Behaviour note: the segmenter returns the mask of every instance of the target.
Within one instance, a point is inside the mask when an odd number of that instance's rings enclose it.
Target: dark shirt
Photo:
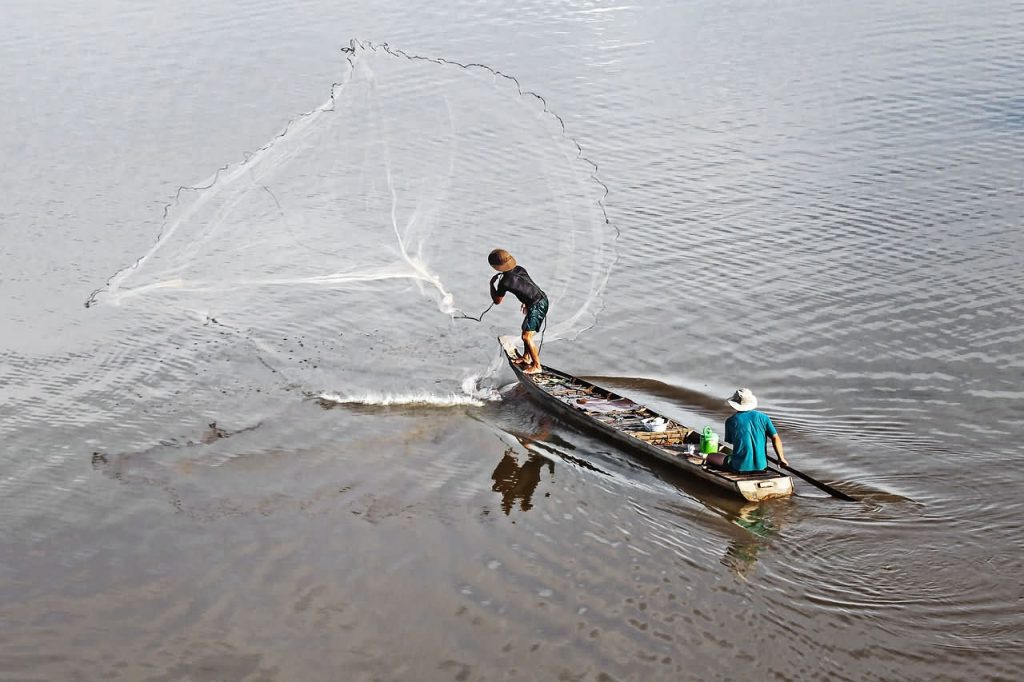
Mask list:
[[[520,302],[528,306],[546,298],[546,294],[535,284],[525,269],[520,265],[506,272],[499,275],[494,296],[499,298],[510,292],[514,294]]]

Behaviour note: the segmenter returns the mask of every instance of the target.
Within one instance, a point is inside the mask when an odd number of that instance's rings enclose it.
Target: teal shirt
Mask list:
[[[766,450],[768,438],[777,434],[776,429],[767,414],[754,410],[735,413],[726,420],[724,439],[733,446],[733,452],[729,460],[729,467],[736,472],[762,471],[767,467]]]

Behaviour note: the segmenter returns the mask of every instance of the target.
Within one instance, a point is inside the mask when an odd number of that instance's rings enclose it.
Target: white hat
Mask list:
[[[747,388],[738,388],[735,392],[727,401],[730,406],[737,411],[748,411],[757,408],[757,399],[751,390]]]

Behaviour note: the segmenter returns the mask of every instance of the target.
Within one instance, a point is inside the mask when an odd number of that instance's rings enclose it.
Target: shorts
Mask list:
[[[527,332],[538,332],[540,329],[546,317],[548,311],[549,303],[548,299],[545,297],[528,306],[527,311],[522,324],[522,331]]]

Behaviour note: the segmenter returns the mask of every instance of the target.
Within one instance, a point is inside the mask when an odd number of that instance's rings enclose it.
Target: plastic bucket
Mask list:
[[[719,443],[718,436],[710,426],[706,426],[701,434],[700,450],[702,454],[711,454],[717,452],[719,448]]]

